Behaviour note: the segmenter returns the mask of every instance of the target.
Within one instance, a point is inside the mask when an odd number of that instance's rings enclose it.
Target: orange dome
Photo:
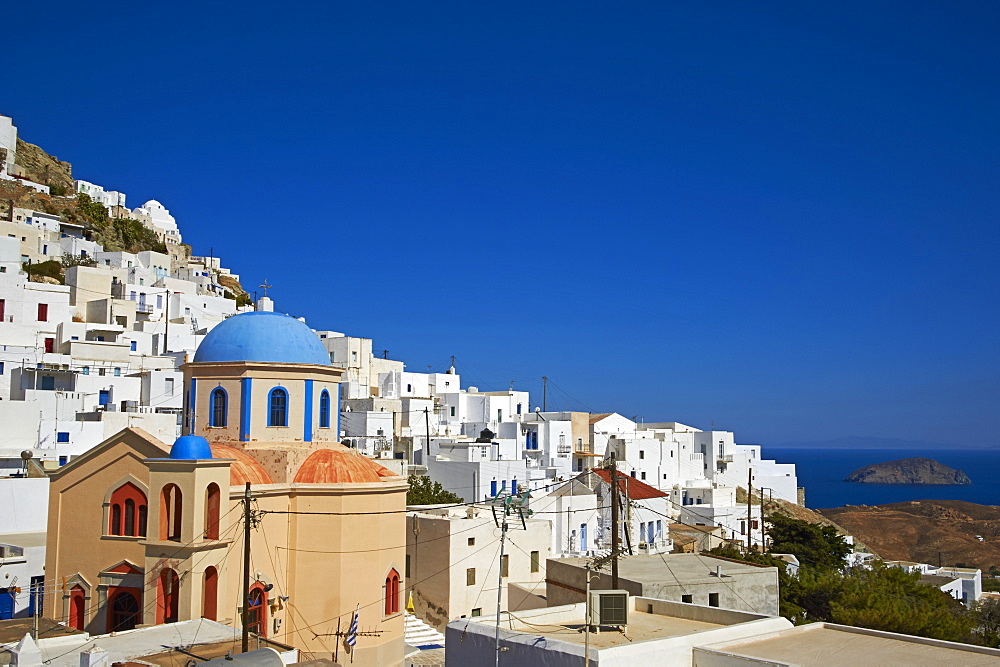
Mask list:
[[[319,449],[308,456],[299,469],[294,479],[294,483],[369,483],[378,482],[387,477],[396,477],[396,474],[353,450],[343,447],[339,450],[329,449]]]
[[[230,466],[230,484],[244,486],[248,481],[253,485],[273,483],[272,479],[260,464],[244,451],[235,447],[219,444],[210,444],[212,452],[214,458],[235,460]]]

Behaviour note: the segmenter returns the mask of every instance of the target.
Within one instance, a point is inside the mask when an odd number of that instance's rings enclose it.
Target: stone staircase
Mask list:
[[[433,647],[438,648],[443,647],[445,642],[445,637],[440,633],[411,613],[406,613],[404,619],[404,625],[405,643],[416,648],[424,649]]]

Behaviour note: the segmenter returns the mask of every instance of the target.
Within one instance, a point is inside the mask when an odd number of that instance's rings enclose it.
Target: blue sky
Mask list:
[[[213,249],[252,288],[268,278],[280,310],[306,317],[313,327],[369,337],[412,370],[445,369],[452,354],[465,381],[486,388],[518,387],[540,394],[540,376],[552,378],[549,408],[591,409],[735,430],[740,442],[811,440],[851,435],[890,436],[978,445],[999,444],[998,223],[998,4],[986,2],[704,3],[105,3],[89,8],[57,2],[6,6],[3,22],[21,37],[0,82],[0,112],[13,117],[24,138],[73,163],[75,175],[127,193],[132,207],[155,197],[171,210],[198,255]]]

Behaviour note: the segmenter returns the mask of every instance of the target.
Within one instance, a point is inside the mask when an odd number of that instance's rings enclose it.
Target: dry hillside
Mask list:
[[[956,500],[922,500],[874,506],[850,506],[820,510],[823,515],[839,524],[869,546],[883,558],[889,560],[907,560],[935,564],[940,563],[953,565],[961,563],[987,570],[992,566],[1000,566],[1000,507],[980,505]],[[984,538],[983,543],[976,539],[977,534]]]

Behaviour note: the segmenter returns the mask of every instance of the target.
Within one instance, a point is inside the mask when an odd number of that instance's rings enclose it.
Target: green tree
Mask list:
[[[407,492],[407,505],[424,505],[441,504],[462,503],[462,498],[444,489],[440,483],[432,481],[428,476],[408,476],[409,488]]]
[[[1000,647],[1000,600],[994,599],[982,599],[976,606],[972,614],[977,626],[977,634],[983,644],[995,648]]]
[[[771,539],[771,551],[775,553],[790,553],[795,555],[803,565],[817,568],[842,570],[846,565],[845,559],[851,551],[851,546],[847,544],[834,527],[814,524],[778,513],[773,513],[766,518],[769,525],[768,535]]]

